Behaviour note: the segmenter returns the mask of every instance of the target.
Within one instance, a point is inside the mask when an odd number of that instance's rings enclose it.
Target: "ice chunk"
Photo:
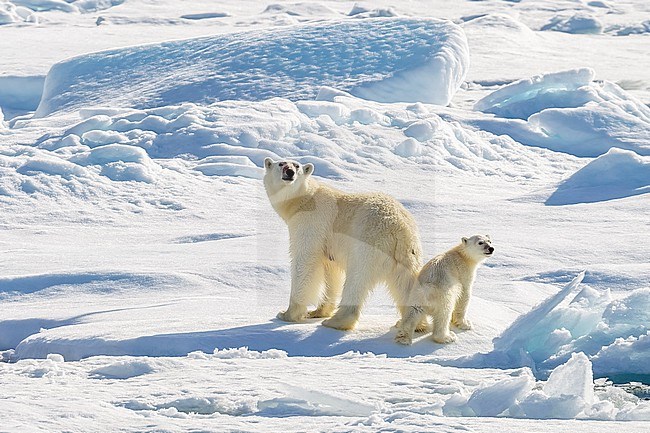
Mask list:
[[[533,391],[512,410],[515,414],[517,410],[521,411],[519,416],[538,419],[570,419],[575,417],[585,410],[585,403],[579,398],[570,395],[554,396],[549,396],[541,391]]]
[[[617,414],[616,419],[626,421],[650,421],[650,401],[643,401],[637,405],[626,408],[622,410]]]
[[[580,352],[572,355],[569,361],[553,370],[543,388],[543,391],[550,396],[570,396],[582,399],[586,403],[591,405],[594,401],[593,375],[592,364],[584,353]]]
[[[620,382],[625,382],[637,380],[643,380],[650,383],[650,331],[645,334],[638,337],[631,336],[627,338],[618,337],[613,343],[602,348],[593,358],[594,367],[595,373],[601,376],[607,376]]]
[[[483,129],[498,134],[507,134],[521,143],[587,157],[596,157],[615,147],[633,151],[640,155],[650,155],[650,108],[626,92],[617,85],[609,82],[598,83],[593,81],[593,70],[584,68],[536,76],[509,84],[476,102],[474,109],[506,118],[528,119],[525,123],[496,118],[479,120],[474,124]]]
[[[248,347],[239,347],[241,348],[215,349],[213,353],[213,358],[226,359],[281,359],[287,357],[287,352],[283,351],[284,350],[272,349],[261,351],[249,350]]]
[[[503,117],[526,119],[532,114],[551,107],[576,107],[596,99],[596,95],[586,87],[593,81],[595,73],[590,67],[565,71],[538,75],[526,79],[518,80],[495,91],[476,102],[474,106],[475,110],[496,114]]]
[[[512,407],[510,411],[515,416],[540,419],[553,418],[567,419],[572,418],[591,410],[595,400],[592,368],[590,361],[584,353],[574,353],[569,361],[553,370],[547,381],[543,386],[542,390],[536,390],[527,395],[522,401]],[[598,406],[595,410],[605,410],[606,408]]]
[[[529,370],[525,370],[520,376],[502,380],[494,384],[475,390],[470,397],[467,404],[474,412],[476,416],[497,416],[514,404],[519,399],[531,392],[535,384],[535,380]]]
[[[549,298],[529,312],[517,318],[513,324],[494,340],[494,350],[502,352],[516,354],[526,347],[529,351],[535,347],[528,347],[528,343],[535,330],[539,330],[539,323],[578,286],[585,276],[584,270],[559,292],[555,295]]]

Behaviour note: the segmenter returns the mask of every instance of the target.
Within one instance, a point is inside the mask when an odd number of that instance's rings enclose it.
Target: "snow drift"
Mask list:
[[[432,19],[380,18],[294,26],[268,31],[246,32],[126,48],[80,56],[54,65],[46,77],[44,94],[35,116],[44,116],[60,110],[71,110],[86,105],[108,105],[143,109],[186,102],[207,103],[227,99],[260,100],[276,97],[284,97],[294,100],[316,97],[318,86],[333,86],[367,99],[386,102],[422,102],[447,105],[463,80],[469,65],[468,45],[463,31],[451,22]]]
[[[505,133],[521,143],[546,148],[579,156],[596,157],[614,147],[631,150],[641,155],[650,155],[650,108],[627,93],[613,82],[595,83],[593,70],[584,68],[549,74],[543,74],[509,84],[490,94],[475,103],[475,110],[496,114],[497,118],[477,122],[477,126],[495,133]],[[528,121],[505,120],[498,118],[524,119]]]
[[[17,197],[38,192],[59,197],[72,194],[85,197],[100,189],[111,186],[107,180],[151,183],[173,178],[174,174],[161,168],[161,159],[184,158],[183,166],[193,174],[261,179],[263,158],[291,157],[316,164],[316,175],[337,180],[348,179],[351,174],[380,165],[390,166],[403,163],[441,172],[460,172],[477,175],[497,175],[502,177],[546,180],[551,177],[560,182],[569,167],[577,170],[580,166],[548,151],[520,145],[509,138],[469,129],[456,122],[447,121],[423,104],[389,104],[370,102],[333,89],[320,89],[318,100],[296,101],[278,98],[262,101],[224,101],[205,106],[189,103],[142,110],[111,108],[84,109],[79,112],[83,119],[70,124],[59,132],[43,135],[36,147],[8,147],[5,165],[0,165],[0,189],[6,197]],[[27,129],[48,119],[17,121],[15,129]]]
[[[630,151],[612,148],[605,154],[597,158],[565,180],[546,201],[546,205],[560,205],[595,202],[627,197],[650,192],[650,157],[642,156]]]

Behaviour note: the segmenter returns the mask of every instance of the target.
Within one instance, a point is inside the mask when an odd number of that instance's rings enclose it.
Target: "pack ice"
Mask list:
[[[644,156],[650,155],[650,108],[610,81],[596,82],[594,71],[588,68],[538,75],[506,85],[476,102],[474,108],[479,111],[496,114],[497,118],[480,122],[480,127],[495,133],[506,133],[521,143],[542,147],[583,157],[596,157],[605,153],[612,147],[628,150]]]

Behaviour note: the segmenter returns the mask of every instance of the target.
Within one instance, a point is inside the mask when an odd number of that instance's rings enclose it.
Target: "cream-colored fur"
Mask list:
[[[322,323],[326,326],[344,330],[355,328],[362,306],[372,287],[385,282],[395,302],[403,310],[421,265],[421,247],[414,219],[398,201],[384,194],[353,194],[343,192],[325,185],[311,177],[315,167],[311,164],[302,165],[292,160],[276,161],[266,157],[264,183],[270,202],[280,217],[286,222],[289,232],[291,267],[291,290],[289,308],[277,315],[282,321],[295,322],[307,317],[316,318],[334,316]],[[316,309],[308,313],[308,305],[316,305]]]
[[[435,257],[424,266],[418,275],[418,284],[413,287],[409,302],[408,312],[398,325],[398,331],[394,341],[407,345],[412,343],[413,333],[416,329],[428,315],[432,316],[433,322],[433,341],[440,343],[449,343],[455,340],[456,336],[450,329],[450,323],[463,330],[471,329],[472,325],[466,316],[468,304],[470,299],[472,287],[479,264],[494,252],[489,236],[476,235],[469,238],[462,238],[461,243],[448,251]]]

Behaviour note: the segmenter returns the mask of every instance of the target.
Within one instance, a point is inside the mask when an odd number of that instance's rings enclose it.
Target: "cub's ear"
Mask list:
[[[266,170],[270,169],[274,162],[270,157],[266,157],[264,160],[264,165]]]
[[[488,234],[486,234],[485,237],[488,241],[491,241],[490,235]]]
[[[311,175],[314,171],[314,166],[312,163],[308,163],[303,166],[303,171],[306,176],[307,176]]]
[[[461,239],[463,244],[467,244],[468,240],[469,239],[465,237],[461,237],[463,238]]]

